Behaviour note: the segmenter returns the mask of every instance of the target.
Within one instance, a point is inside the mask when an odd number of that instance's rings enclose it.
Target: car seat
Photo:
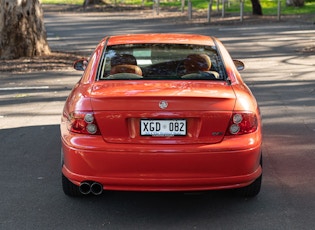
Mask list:
[[[212,63],[211,64],[211,60],[208,55],[204,54],[189,54],[184,61],[184,65],[186,72],[186,74],[202,72],[207,72],[214,75],[216,79],[217,78],[220,77],[218,73],[214,71],[210,71]]]
[[[131,73],[136,74],[142,76],[142,71],[140,67],[138,65],[137,67],[137,62],[136,58],[132,55],[130,54],[116,54],[111,60],[111,67],[110,74],[125,73]]]

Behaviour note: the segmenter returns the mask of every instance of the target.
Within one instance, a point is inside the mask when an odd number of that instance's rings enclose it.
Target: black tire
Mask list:
[[[67,178],[62,174],[62,187],[65,194],[69,196],[76,197],[80,196],[82,195],[79,190],[79,187],[74,184]]]
[[[245,187],[237,189],[237,193],[241,196],[244,197],[248,197],[248,198],[257,196],[259,193],[261,189],[262,179],[262,173],[253,183]],[[260,161],[261,168],[263,165],[262,158],[262,154],[261,156]]]
[[[241,196],[251,198],[249,197],[254,197],[259,194],[260,190],[261,190],[262,176],[262,175],[256,179],[253,183],[245,187],[237,189],[237,193]]]

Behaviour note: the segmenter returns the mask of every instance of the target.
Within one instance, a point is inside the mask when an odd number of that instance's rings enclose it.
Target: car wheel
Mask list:
[[[259,193],[261,189],[262,179],[262,173],[253,183],[245,187],[237,189],[237,192],[240,196],[245,197],[254,197],[259,194]],[[262,167],[262,156],[260,160],[260,164]]]
[[[80,196],[82,195],[79,190],[79,187],[74,184],[67,178],[62,174],[62,186],[63,190],[66,195],[76,197],[76,196]]]
[[[238,194],[243,197],[253,197],[259,194],[259,193],[261,189],[262,175],[256,179],[253,183],[245,187],[241,188],[240,188],[237,190]]]

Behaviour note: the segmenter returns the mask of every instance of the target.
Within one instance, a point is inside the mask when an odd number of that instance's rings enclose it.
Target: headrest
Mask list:
[[[209,71],[211,67],[211,61],[208,55],[204,54],[191,54],[189,55],[188,55],[184,62],[184,65],[187,72],[204,71]]]
[[[112,67],[110,71],[110,74],[125,73],[129,73],[136,74],[142,76],[142,71],[140,67],[135,65],[123,64],[125,65],[117,65]]]
[[[111,66],[121,65],[126,64],[133,65],[137,65],[137,63],[136,59],[133,55],[127,54],[116,54],[113,58],[112,56],[111,62]]]

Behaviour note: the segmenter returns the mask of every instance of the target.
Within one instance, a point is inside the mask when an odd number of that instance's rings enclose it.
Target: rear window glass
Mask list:
[[[165,80],[184,79],[195,80],[224,80],[225,73],[222,62],[215,48],[210,46],[204,46],[180,44],[128,44],[122,45],[108,46],[104,53],[98,69],[98,80],[119,80],[124,79]]]

